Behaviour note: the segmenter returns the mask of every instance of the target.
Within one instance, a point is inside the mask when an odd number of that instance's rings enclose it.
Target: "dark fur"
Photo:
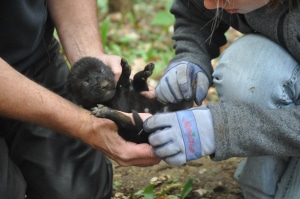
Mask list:
[[[151,63],[145,66],[145,69],[135,74],[133,80],[129,79],[131,69],[127,62],[123,59],[121,60],[122,73],[116,87],[114,81],[114,75],[111,69],[98,59],[90,57],[84,57],[73,65],[67,82],[67,86],[68,90],[72,95],[77,103],[81,105],[85,108],[91,110],[94,115],[98,117],[111,119],[118,125],[118,133],[126,140],[138,143],[148,143],[148,135],[143,130],[143,122],[137,112],[148,112],[152,114],[159,112],[169,111],[173,111],[192,107],[193,102],[185,102],[181,104],[171,104],[167,106],[154,99],[149,99],[141,95],[140,92],[148,90],[147,80],[152,74],[155,65]],[[115,110],[119,110],[125,112],[132,112],[133,114],[135,125],[132,122],[130,118]]]

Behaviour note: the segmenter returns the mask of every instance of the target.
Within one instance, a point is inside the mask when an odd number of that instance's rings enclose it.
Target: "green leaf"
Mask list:
[[[109,18],[107,18],[103,21],[102,22],[100,26],[100,32],[103,45],[105,46],[107,45],[107,41],[108,35],[110,28],[110,22]]]
[[[183,199],[192,191],[193,179],[190,178],[184,185],[184,186],[183,190],[181,194],[181,198]]]
[[[151,184],[147,186],[144,190],[144,198],[147,199],[154,199],[155,197],[154,189],[154,185]]]
[[[174,23],[174,19],[173,15],[166,11],[160,11],[162,12],[158,12],[155,16],[151,23],[151,25],[157,25],[168,26],[173,24]]]
[[[142,190],[139,190],[133,194],[136,195],[141,196],[142,195],[144,191]]]

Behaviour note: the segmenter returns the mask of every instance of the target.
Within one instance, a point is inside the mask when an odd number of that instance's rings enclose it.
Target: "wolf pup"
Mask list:
[[[92,57],[84,57],[75,63],[71,68],[67,81],[66,87],[68,91],[72,96],[76,102],[84,108],[89,109],[97,117],[110,119],[115,122],[118,127],[118,133],[126,140],[138,143],[148,143],[148,134],[143,131],[143,122],[137,112],[147,112],[153,114],[159,112],[180,110],[192,107],[193,102],[185,102],[178,104],[164,104],[156,99],[149,99],[140,94],[141,91],[148,91],[149,89],[147,82],[148,77],[150,77],[154,69],[154,64],[152,63],[147,64],[143,70],[135,74],[132,81],[130,78],[131,68],[125,59],[121,59],[122,73],[116,86],[114,79],[114,74],[111,69],[100,60]],[[130,118],[118,111],[133,112],[134,124]]]

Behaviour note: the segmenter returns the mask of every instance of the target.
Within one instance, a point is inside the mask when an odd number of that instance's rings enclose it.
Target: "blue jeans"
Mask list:
[[[296,106],[297,97],[300,91],[300,76],[299,72],[300,68],[299,64],[293,59],[289,53],[277,44],[260,35],[250,34],[242,37],[232,44],[222,55],[213,75],[216,88],[220,101],[226,101],[237,100],[251,102],[255,103],[269,109],[275,109],[291,107],[291,108]],[[296,199],[300,198],[300,166],[299,157],[248,157],[239,164],[234,176],[241,186],[243,190],[244,197],[248,199],[268,199],[272,198],[279,199]]]

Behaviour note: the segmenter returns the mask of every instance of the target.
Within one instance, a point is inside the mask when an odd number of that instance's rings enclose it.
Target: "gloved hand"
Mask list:
[[[214,133],[211,113],[209,109],[205,107],[198,107],[191,109],[168,113],[157,114],[147,119],[144,123],[144,131],[151,133],[149,136],[149,142],[152,146],[155,154],[166,162],[171,165],[181,165],[191,160],[197,159],[215,152],[215,146]]]
[[[194,98],[195,102],[199,105],[201,105],[207,94],[209,83],[207,76],[199,66],[195,64],[186,61],[183,61],[170,64],[166,72],[159,82],[156,88],[156,94],[157,98],[163,102],[177,103],[183,100],[183,99],[188,101]]]

